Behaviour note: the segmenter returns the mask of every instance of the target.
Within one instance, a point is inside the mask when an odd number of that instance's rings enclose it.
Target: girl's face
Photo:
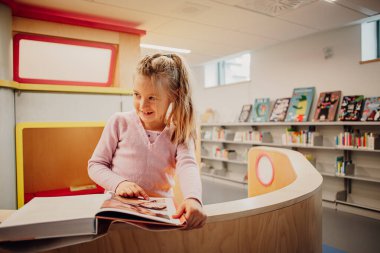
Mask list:
[[[165,128],[165,119],[168,108],[170,104],[169,98],[166,92],[164,91],[159,92],[155,87],[150,78],[142,75],[137,75],[135,79],[133,90],[134,103],[134,107],[146,130],[150,130],[161,131]]]

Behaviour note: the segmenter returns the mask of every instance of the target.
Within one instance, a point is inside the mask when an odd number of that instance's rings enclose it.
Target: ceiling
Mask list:
[[[380,13],[380,0],[262,0],[111,0],[16,0],[16,2],[57,9],[129,21],[135,24],[135,28],[146,30],[146,35],[141,38],[142,43],[188,49],[193,51],[185,56],[190,65],[197,65],[217,58],[247,50],[256,50],[289,40],[319,32],[344,26],[357,21]],[[142,49],[142,54],[153,53],[151,49]]]

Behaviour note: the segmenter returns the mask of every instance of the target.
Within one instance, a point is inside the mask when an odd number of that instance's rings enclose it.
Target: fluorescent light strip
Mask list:
[[[147,44],[140,44],[140,47],[143,48],[154,49],[166,51],[173,52],[188,54],[192,52],[190,51],[192,50],[184,49],[169,47],[161,46],[157,45]]]

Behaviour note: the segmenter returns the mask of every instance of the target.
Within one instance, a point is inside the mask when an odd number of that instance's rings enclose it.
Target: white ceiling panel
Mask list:
[[[203,54],[215,57],[215,56],[219,55],[221,51],[226,50],[224,51],[235,52],[245,47],[239,47],[234,45],[230,46],[220,43],[207,42],[203,41],[201,44],[199,40],[193,39],[186,39],[176,36],[164,35],[156,33],[151,33],[149,37],[147,36],[142,38],[142,43],[162,45],[165,46],[173,47],[173,45],[178,45],[179,48],[191,48],[192,52],[195,53],[197,52]],[[203,51],[202,49],[208,49]]]
[[[280,41],[285,40],[299,36],[308,34],[317,30],[304,26],[301,22],[300,24],[270,17],[257,13],[233,7],[218,3],[213,3],[210,9],[201,13],[195,17],[186,16],[181,18],[183,20],[190,21],[199,24],[217,27],[223,29],[237,31],[247,33],[253,35],[260,36],[264,38]]]
[[[379,13],[380,11],[380,1],[378,0],[337,0],[335,3],[339,5],[344,6],[368,15],[375,15]]]
[[[153,31],[157,33],[191,39],[195,39],[200,41],[217,43],[232,46],[232,45],[248,47],[262,47],[266,43],[272,44],[275,40],[265,38],[241,32],[229,30],[211,26],[193,23],[186,21],[178,20],[175,22],[166,23]]]
[[[282,15],[277,18],[279,18],[293,22],[298,22],[310,27],[313,27],[319,30],[326,30],[346,25],[347,24],[354,20],[362,19],[366,17],[364,14],[358,12],[340,5],[324,1],[320,1],[310,5],[306,6],[295,11]]]

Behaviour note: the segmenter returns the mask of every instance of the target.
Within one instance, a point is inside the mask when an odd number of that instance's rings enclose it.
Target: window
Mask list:
[[[116,49],[114,45],[102,43],[69,39],[63,38],[19,33],[14,36],[14,80],[21,83],[48,84],[58,84],[84,86],[112,86],[113,78],[116,60]]]
[[[361,24],[361,33],[362,61],[367,61],[376,59],[380,58],[380,22],[379,18],[376,20],[369,21]]]
[[[223,85],[236,83],[250,81],[250,66],[251,54],[246,52],[240,54],[232,56],[226,57],[216,61],[210,62],[204,65],[204,79],[206,88],[210,87],[214,87]]]

